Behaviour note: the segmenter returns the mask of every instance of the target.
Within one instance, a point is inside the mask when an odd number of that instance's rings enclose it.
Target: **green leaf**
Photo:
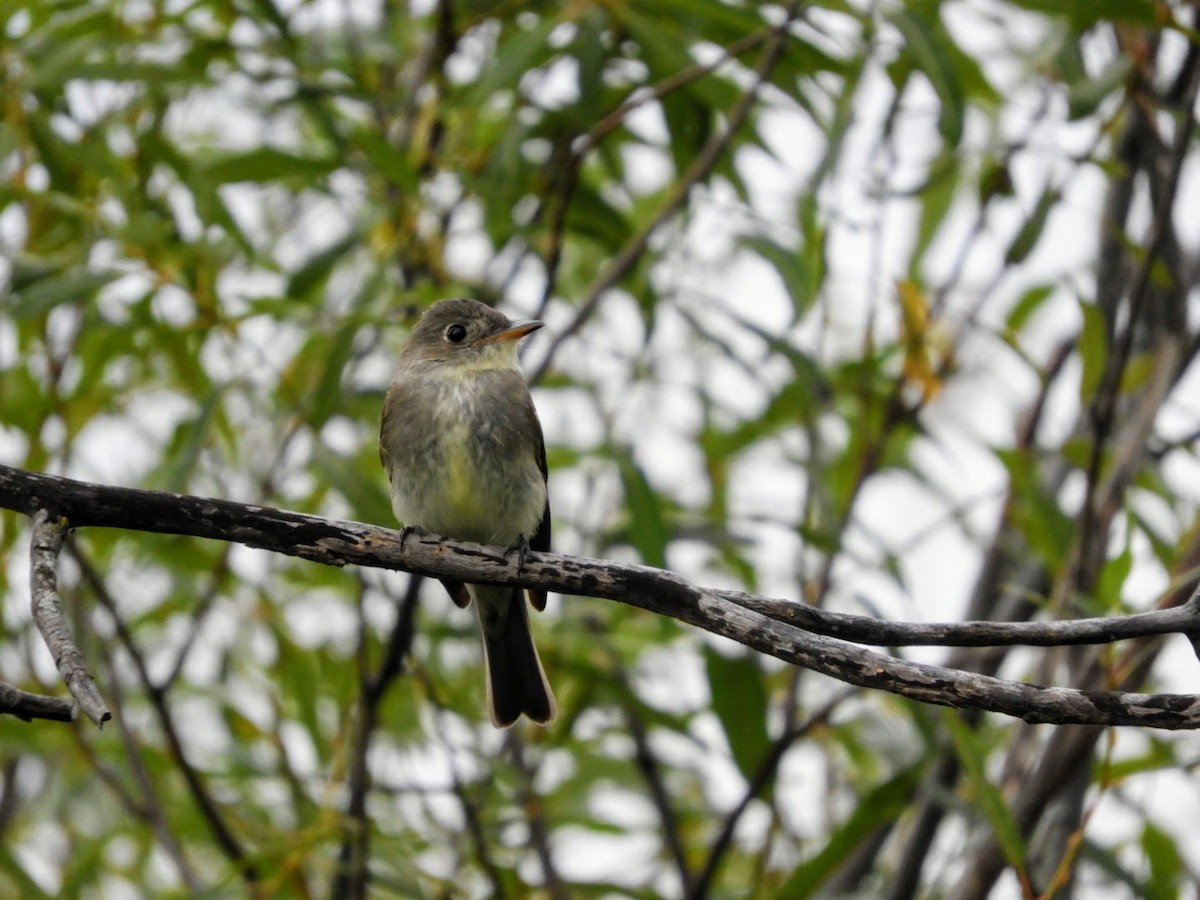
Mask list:
[[[797,318],[803,315],[811,306],[817,297],[812,273],[807,266],[805,258],[801,253],[783,246],[766,236],[752,236],[741,239],[741,245],[755,252],[774,268],[780,277],[787,292],[792,301],[794,311]]]
[[[707,646],[704,652],[713,710],[721,722],[735,762],[748,783],[753,779],[770,751],[771,743],[767,728],[768,699],[764,684],[764,674],[755,656],[744,654],[728,657]]]
[[[313,255],[290,276],[285,293],[289,299],[307,299],[315,289],[324,286],[337,264],[352,250],[358,246],[362,235],[352,230],[348,235]]]
[[[1033,212],[1024,222],[1005,253],[1005,266],[1011,266],[1021,263],[1035,247],[1045,228],[1046,220],[1061,198],[1060,193],[1054,189],[1048,189],[1042,193]]]
[[[304,345],[291,360],[284,374],[282,395],[285,403],[295,403],[304,409],[307,422],[317,430],[345,405],[345,392],[342,386],[343,373],[354,352],[354,346],[359,326],[355,319],[347,319],[331,332],[318,328],[313,331]]]
[[[16,302],[8,306],[12,315],[18,319],[39,316],[62,304],[90,301],[99,289],[120,277],[120,273],[107,271],[66,271],[53,274],[40,275],[29,281],[22,282],[17,274],[13,275]]]
[[[589,238],[596,241],[606,252],[615,254],[630,237],[633,228],[626,215],[615,207],[588,184],[580,184],[574,193],[566,217],[566,225],[574,236]]]
[[[940,104],[939,131],[949,145],[957,146],[962,136],[965,114],[965,104],[962,90],[949,63],[948,41],[936,18],[936,12],[928,9],[928,3],[906,5],[898,9],[892,17],[892,21],[904,38],[903,53],[926,78],[938,97]]]
[[[713,132],[713,107],[696,98],[686,91],[675,91],[662,98],[661,107],[666,122],[669,139],[668,147],[676,172],[684,172],[706,144]]]
[[[1139,896],[1145,900],[1172,900],[1180,896],[1180,891],[1188,880],[1188,867],[1174,838],[1152,822],[1147,822],[1143,827],[1141,845],[1151,872]]]
[[[1119,614],[1123,607],[1121,593],[1133,566],[1133,555],[1128,540],[1121,553],[1106,562],[1102,567],[1095,591],[1095,610],[1092,615],[1110,615]],[[1132,536],[1132,529],[1126,534]]]
[[[304,182],[309,182],[323,177],[338,168],[342,163],[334,156],[319,157],[308,156],[268,147],[261,147],[245,152],[223,155],[200,165],[198,170],[208,179],[219,184],[246,182],[270,182],[294,179]]]
[[[1071,84],[1067,94],[1069,115],[1071,120],[1078,120],[1094,114],[1102,102],[1124,87],[1135,70],[1133,61],[1127,55],[1118,55],[1108,64],[1098,76],[1086,77]]]
[[[1056,288],[1052,285],[1041,285],[1032,288],[1023,293],[1006,317],[1005,323],[1007,330],[1014,335],[1020,333],[1030,319],[1041,309],[1045,302],[1053,293]]]
[[[60,896],[56,891],[55,895],[49,895],[32,879],[8,847],[0,845],[0,887],[8,896],[26,898],[48,898],[52,896]]]
[[[919,264],[925,257],[930,245],[945,221],[951,206],[958,192],[960,168],[947,162],[931,169],[930,177],[917,197],[921,202],[917,238],[911,257],[910,280],[919,281]]]
[[[997,196],[1010,197],[1015,194],[1009,159],[990,159],[985,160],[978,177],[978,197],[980,204],[985,204]]]
[[[698,2],[694,0],[656,0],[653,6],[657,14],[680,26],[686,34],[696,36],[720,45],[725,45],[763,29],[768,24],[754,6],[741,6],[723,2]]]
[[[376,132],[365,128],[359,128],[354,130],[350,138],[360,149],[377,172],[385,178],[393,187],[407,191],[419,190],[419,174],[409,160],[392,142]]]
[[[994,745],[986,739],[982,733],[966,724],[957,710],[942,710],[942,720],[953,741],[956,753],[962,765],[966,787],[970,792],[969,801],[972,807],[982,811],[1008,863],[1019,872],[1024,871],[1027,852],[1021,832],[1000,789],[987,778],[985,768],[988,755]]]
[[[165,454],[160,477],[154,481],[161,489],[174,492],[182,492],[186,490],[202,451],[210,439],[214,419],[223,416],[223,411],[219,402],[223,397],[223,390],[219,387],[210,391],[203,401],[199,413],[194,417],[179,424]]]
[[[628,451],[619,451],[616,456],[624,490],[626,510],[628,517],[628,540],[646,564],[659,568],[666,568],[666,549],[671,536],[664,519],[662,501]]]
[[[1100,775],[1111,785],[1139,775],[1171,769],[1181,765],[1181,761],[1177,758],[1174,744],[1150,733],[1147,737],[1148,743],[1144,751],[1132,757],[1118,759],[1105,764]]]
[[[545,16],[527,30],[516,29],[505,34],[490,61],[470,88],[465,101],[468,107],[483,108],[496,92],[503,90],[515,90],[525,73],[547,62],[557,52],[548,43],[549,34],[560,24],[554,16]]]
[[[313,452],[313,468],[329,486],[333,487],[351,506],[351,515],[355,520],[390,527],[397,527],[389,496],[384,485],[386,480],[373,446],[359,455],[349,457],[336,454],[320,444],[315,444]]]
[[[1078,342],[1078,347],[1083,369],[1080,382],[1080,401],[1085,405],[1089,404],[1098,390],[1108,363],[1109,348],[1107,323],[1100,309],[1092,303],[1080,301],[1079,307],[1083,317],[1083,323]]]
[[[1029,543],[1030,547],[1046,565],[1057,568],[1068,555],[1074,538],[1074,522],[1064,512],[1053,495],[1049,494],[1039,477],[1039,470],[1029,464],[1029,459],[1018,451],[997,448],[995,454],[1008,471],[1012,490],[1013,504],[1011,514],[1013,523]]]

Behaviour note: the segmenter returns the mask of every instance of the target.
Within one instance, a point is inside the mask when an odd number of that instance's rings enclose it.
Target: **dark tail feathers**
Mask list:
[[[489,710],[493,724],[499,727],[509,727],[522,713],[535,722],[546,725],[556,716],[556,704],[531,635],[528,613],[522,590],[501,589],[509,592],[509,607],[502,626],[497,629],[483,628]],[[497,589],[477,586],[476,591]]]

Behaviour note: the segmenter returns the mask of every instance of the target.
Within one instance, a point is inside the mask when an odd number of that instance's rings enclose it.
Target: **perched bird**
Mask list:
[[[519,549],[549,550],[551,529],[545,449],[541,427],[517,357],[517,341],[542,326],[541,321],[514,322],[485,304],[468,298],[435,302],[419,319],[400,354],[398,368],[386,396],[382,414],[380,455],[390,481],[393,510],[402,525],[459,539]],[[555,717],[556,704],[532,639],[528,614],[519,588],[443,582],[455,603],[465,607],[473,600],[483,636],[490,718],[497,727],[511,726],[522,713],[535,722],[548,723]],[[545,608],[546,592],[530,590],[530,602],[540,610]]]

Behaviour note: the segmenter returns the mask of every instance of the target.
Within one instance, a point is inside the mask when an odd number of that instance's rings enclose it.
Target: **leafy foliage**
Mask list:
[[[636,558],[697,580],[894,616],[1011,618],[1150,606],[1186,585],[1196,558],[1195,495],[1179,484],[1195,462],[1196,411],[1186,394],[1197,337],[1187,304],[1195,263],[1171,213],[1194,184],[1195,26],[1190,6],[1161,0],[759,4],[705,0],[610,3],[184,3],[60,0],[4,6],[0,135],[0,460],[28,468],[386,523],[392,519],[374,440],[391,359],[413,315],[434,298],[467,294],[549,322],[527,361],[546,432],[558,551]],[[486,723],[474,623],[432,586],[172,537],[90,531],[76,535],[63,581],[81,646],[117,715],[107,730],[9,722],[0,732],[0,893],[27,896],[120,892],[364,896],[367,886],[393,896],[611,895],[809,896],[839,891],[984,895],[1007,866],[1028,890],[1059,889],[1070,876],[1148,896],[1173,896],[1197,865],[1178,818],[1130,798],[1195,755],[1186,736],[1116,744],[1075,796],[1067,774],[1088,772],[1093,743],[1065,752],[1039,732],[846,692],[630,609],[565,597],[534,623],[562,709],[553,728],[496,733]],[[59,690],[26,613],[24,522],[0,517],[1,678],[29,690]],[[1048,655],[956,653],[953,664],[1049,683],[1146,688],[1156,650]],[[1137,821],[1126,840],[1090,828],[1099,803]],[[1045,812],[1065,809],[1063,840],[1032,838]]]

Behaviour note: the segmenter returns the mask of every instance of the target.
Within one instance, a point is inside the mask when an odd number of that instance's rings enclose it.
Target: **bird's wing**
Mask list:
[[[550,551],[552,523],[548,492],[547,499],[542,519],[536,532],[529,541],[529,548],[539,551]],[[548,481],[548,470],[543,432],[530,398],[530,411],[537,437],[537,460],[544,481]],[[544,610],[547,602],[547,594],[545,590],[534,589],[527,592],[531,604],[540,611]]]

